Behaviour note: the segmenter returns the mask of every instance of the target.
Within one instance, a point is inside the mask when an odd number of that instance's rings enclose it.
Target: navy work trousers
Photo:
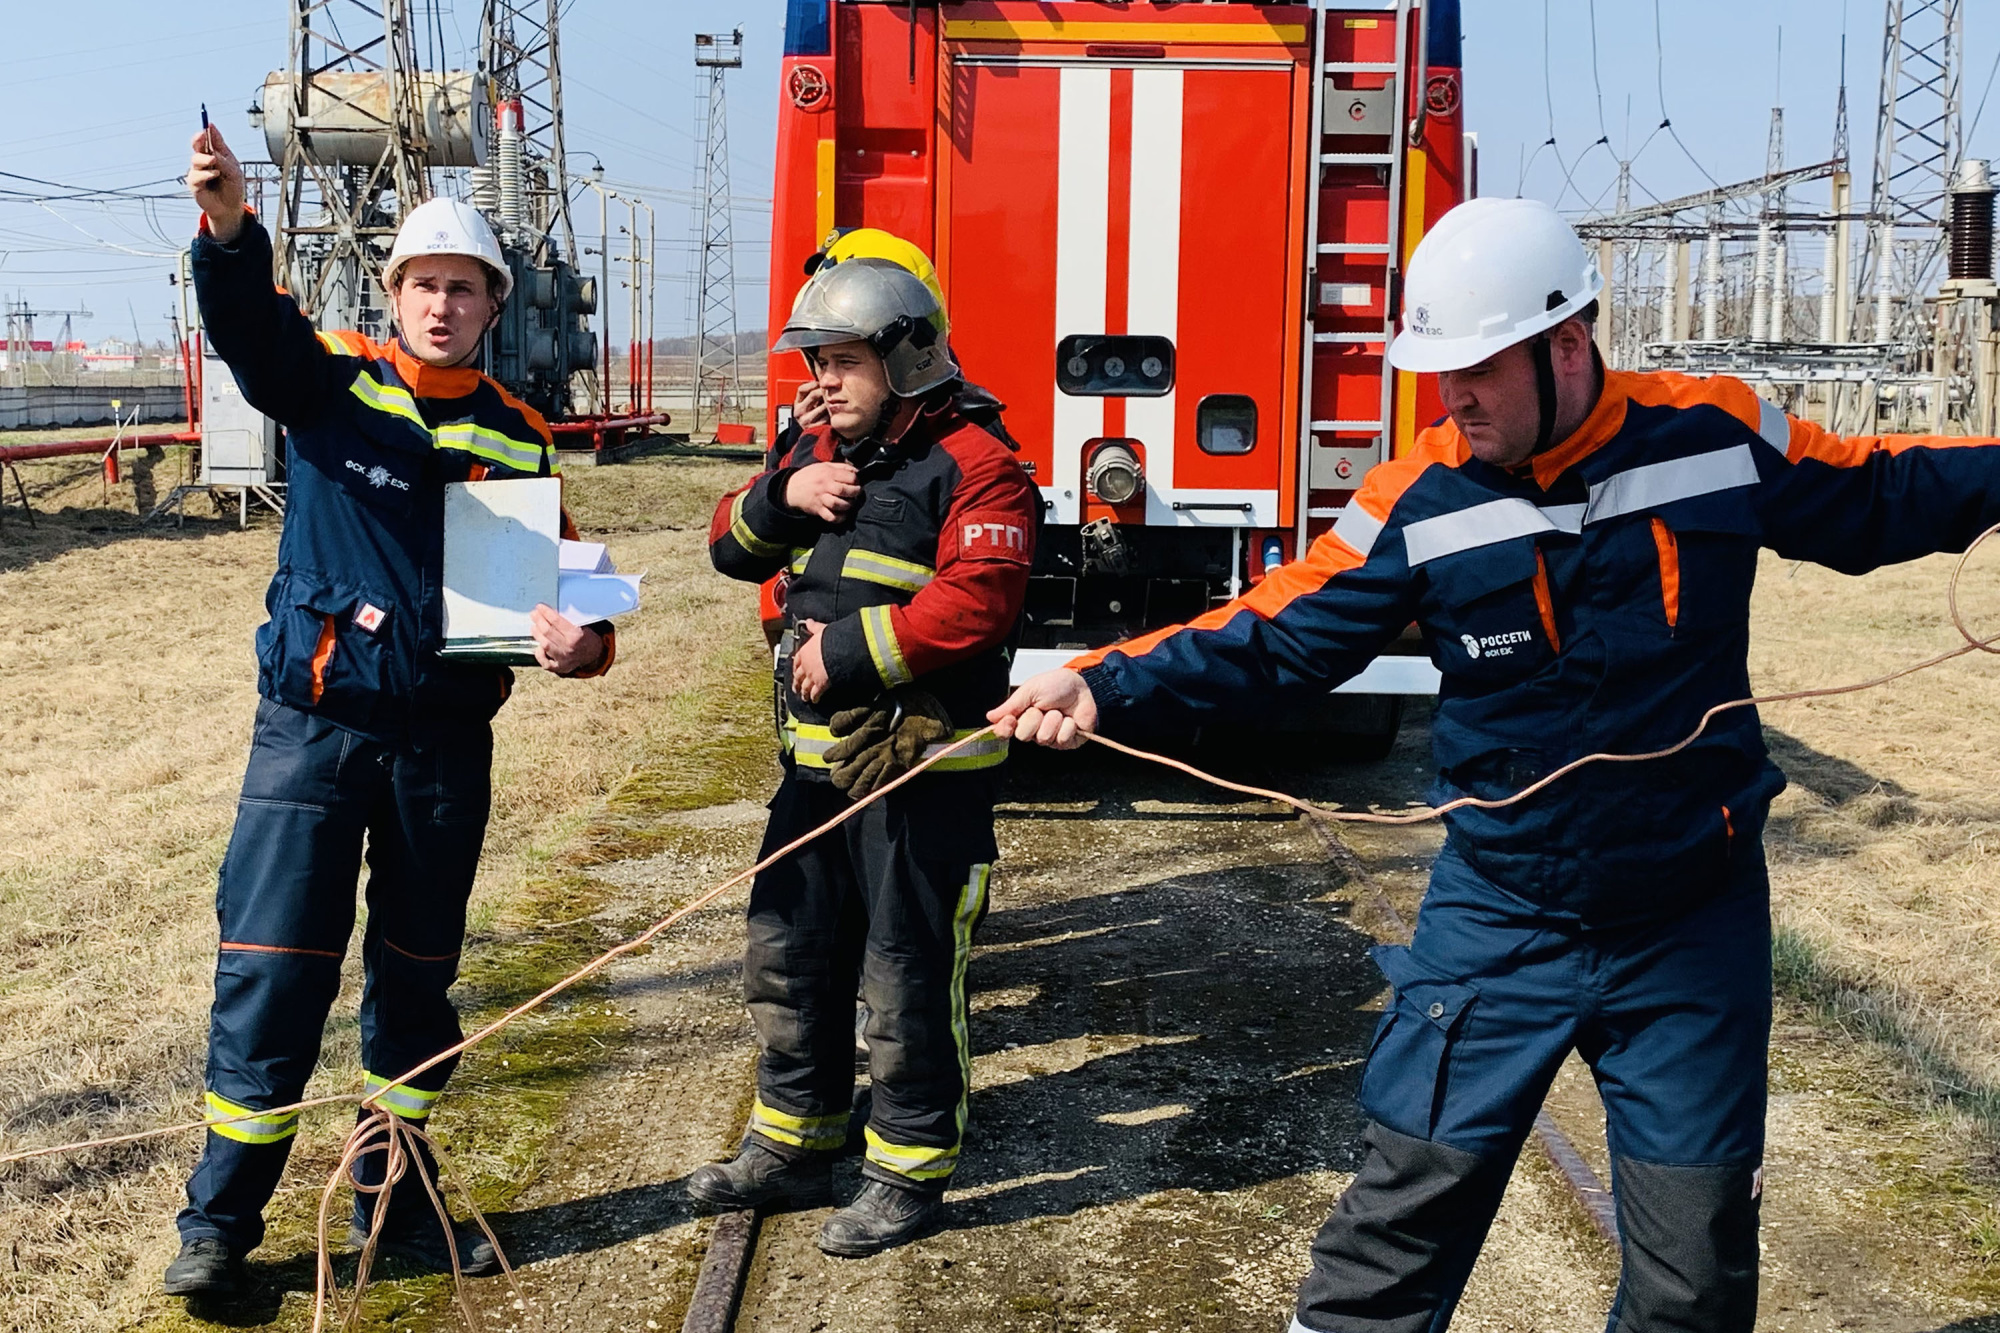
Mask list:
[[[1574,1049],[1592,1069],[1606,1112],[1624,1260],[1609,1327],[1615,1333],[1749,1333],[1753,1323],[1771,997],[1768,883],[1760,857],[1743,858],[1694,909],[1672,919],[1599,931],[1530,903],[1483,878],[1448,846],[1437,859],[1412,944],[1374,951],[1394,990],[1363,1074],[1360,1099],[1370,1119],[1363,1166],[1313,1246],[1313,1270],[1301,1288],[1295,1327],[1311,1333],[1443,1333],[1484,1240],[1515,1160],[1561,1062]]]
[[[928,774],[883,797],[840,828],[783,859],[755,879],[749,901],[744,990],[762,1048],[750,1129],[783,1155],[839,1150],[845,1141],[853,1092],[856,979],[866,1005],[873,1110],[865,1134],[864,1174],[909,1188],[938,1190],[956,1165],[966,1120],[970,1075],[966,973],[974,930],[985,915],[994,842],[991,779],[986,772]],[[851,804],[830,782],[799,777],[793,770],[773,798],[761,858],[832,818]]]
[[[297,1128],[297,1114],[257,1114],[300,1100],[315,1063],[354,921],[357,881],[364,854],[369,868],[360,1030],[369,1088],[387,1088],[382,1105],[411,1121],[425,1119],[456,1062],[446,1062],[402,1086],[390,1081],[461,1039],[461,1030],[447,990],[456,978],[467,907],[490,807],[491,730],[485,721],[454,724],[420,748],[391,748],[269,699],[260,701],[237,818],[220,873],[217,900],[220,940],[207,1069],[209,1118],[255,1117],[212,1127],[177,1224],[184,1240],[218,1236],[242,1252],[263,1239],[262,1210],[275,1189]]]

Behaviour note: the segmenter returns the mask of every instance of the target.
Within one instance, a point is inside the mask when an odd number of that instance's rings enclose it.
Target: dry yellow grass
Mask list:
[[[0,516],[0,971],[0,1146],[11,1149],[133,1130],[197,1115],[214,944],[213,885],[245,757],[256,682],[250,643],[273,562],[278,528],[193,522],[184,530],[136,530],[130,483],[103,509],[93,469],[55,462],[26,470],[43,526],[29,532],[17,506]],[[752,593],[709,572],[703,543],[709,505],[745,471],[743,465],[676,461],[575,473],[569,500],[585,530],[608,536],[624,570],[650,569],[645,608],[620,624],[620,665],[600,682],[561,682],[527,672],[497,726],[495,809],[475,898],[475,933],[504,918],[537,863],[557,853],[632,766],[698,738],[712,712],[703,706],[759,660]],[[119,1328],[162,1308],[156,1276],[175,1244],[170,1222],[200,1139],[193,1135],[79,1158],[47,1161],[0,1172],[0,1328],[38,1330]],[[313,1092],[358,1084],[352,965]],[[309,1123],[294,1163],[317,1161],[342,1110]],[[297,1209],[316,1181],[294,1169],[280,1206]]]
[[[1794,781],[1775,808],[1770,840],[1777,922],[1795,935],[1807,965],[1849,984],[1873,1006],[1873,1024],[1893,1031],[1931,1066],[1943,1093],[1953,1085],[1989,1104],[2000,1089],[2000,899],[1994,892],[1995,851],[2000,849],[2000,661],[1981,653],[1861,695],[1775,707],[1764,716],[1775,753]],[[1946,617],[1945,588],[1955,557],[1933,557],[1856,579],[1767,557],[1756,601],[1753,678],[1760,691],[1782,690],[1868,677],[1961,642]],[[2000,633],[2000,542],[1975,555],[1960,593],[1977,633]]]

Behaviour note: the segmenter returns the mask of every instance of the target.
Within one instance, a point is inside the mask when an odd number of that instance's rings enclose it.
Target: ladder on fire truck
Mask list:
[[[1369,5],[1316,0],[1311,118],[1317,189],[1308,191],[1307,328],[1311,341],[1303,366],[1296,551],[1302,559],[1310,543],[1310,521],[1335,518],[1369,466],[1392,457],[1397,433],[1397,382],[1385,355],[1395,333],[1403,265],[1410,148],[1421,142],[1425,115],[1421,74],[1427,56],[1430,4],[1407,0]],[[1315,376],[1373,377],[1377,390],[1363,399],[1375,409],[1367,416],[1318,416]],[[1328,47],[1353,48],[1357,41],[1335,41],[1336,22],[1357,36],[1392,17],[1394,26],[1391,60],[1331,59]],[[1357,236],[1354,224],[1376,221],[1375,198],[1384,198],[1379,227]],[[1413,113],[1410,92],[1413,74],[1419,87]],[[1358,395],[1350,388],[1337,401],[1352,404]],[[1355,308],[1368,312],[1354,317],[1333,312]]]

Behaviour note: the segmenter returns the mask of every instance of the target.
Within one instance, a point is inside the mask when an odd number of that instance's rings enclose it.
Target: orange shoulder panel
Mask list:
[[[552,431],[542,414],[511,393],[496,380],[482,374],[483,379],[495,389],[504,404],[520,413],[530,428],[534,430],[548,447],[555,447]]]
[[[318,336],[323,345],[336,354],[376,360],[381,354],[381,348],[358,332],[349,330],[319,331]]]

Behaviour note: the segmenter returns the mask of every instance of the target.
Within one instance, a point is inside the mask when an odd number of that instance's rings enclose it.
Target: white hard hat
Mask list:
[[[1533,199],[1475,198],[1450,209],[1418,244],[1409,262],[1403,294],[1404,326],[1388,351],[1393,366],[1407,372],[1440,372],[1467,368],[1580,314],[1602,292],[1603,277],[1575,231],[1549,204]]]
[[[444,254],[469,256],[488,266],[498,277],[498,298],[503,304],[511,293],[513,276],[492,229],[475,209],[461,200],[439,197],[420,204],[406,215],[396,236],[384,274],[384,286],[393,292],[404,264],[419,256]]]

